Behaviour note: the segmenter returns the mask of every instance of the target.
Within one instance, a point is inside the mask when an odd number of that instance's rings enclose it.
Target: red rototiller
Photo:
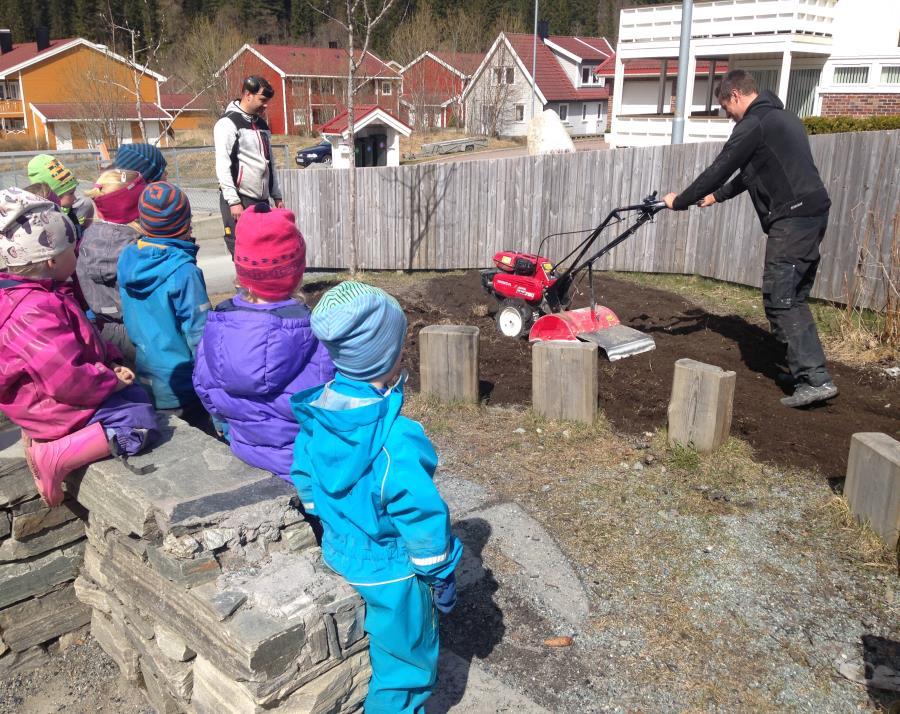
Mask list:
[[[494,255],[497,270],[482,270],[482,286],[500,302],[495,320],[499,332],[508,337],[519,338],[528,333],[528,341],[579,340],[597,343],[611,361],[652,350],[656,347],[653,338],[623,324],[611,309],[596,304],[593,287],[593,266],[595,262],[633,234],[665,207],[664,202],[656,200],[656,191],[639,204],[616,208],[580,243],[556,265],[543,255],[548,236],[541,241],[537,254],[503,250]],[[630,214],[637,214],[636,220],[622,233],[590,257],[585,257],[605,229],[627,219]],[[575,281],[587,270],[591,307],[569,310]]]

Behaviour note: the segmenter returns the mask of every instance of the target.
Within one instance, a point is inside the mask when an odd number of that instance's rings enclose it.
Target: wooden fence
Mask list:
[[[713,143],[585,152],[567,155],[424,164],[402,167],[368,168],[357,172],[360,266],[364,269],[464,269],[490,266],[493,253],[505,249],[536,250],[543,235],[592,228],[614,207],[636,203],[652,191],[680,191],[713,160],[722,145]],[[814,157],[833,201],[814,297],[883,309],[892,257],[896,264],[900,198],[900,131],[811,136]],[[766,241],[747,195],[709,209],[663,213],[605,258],[598,267],[626,271],[694,274],[759,287]],[[345,219],[347,182],[346,170],[281,170],[280,174],[286,202],[295,213],[308,244],[308,265],[323,268],[346,267],[348,224]],[[552,260],[564,256],[579,237],[570,235],[551,239],[547,253]],[[900,266],[893,265],[894,290],[900,277]]]

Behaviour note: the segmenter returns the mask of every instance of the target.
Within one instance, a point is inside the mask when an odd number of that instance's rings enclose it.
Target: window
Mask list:
[[[519,122],[524,121],[524,104],[515,104],[515,121]]]
[[[582,84],[589,84],[591,80],[591,68],[586,66],[582,67],[582,76],[581,78]]]
[[[845,67],[836,67],[834,73],[834,84],[866,84],[868,81],[869,67],[865,66],[849,66]]]
[[[494,67],[494,84],[498,85],[503,84],[514,84],[514,68],[510,67]]]
[[[307,115],[305,109],[293,109],[293,124],[296,126],[305,126],[306,124]]]
[[[883,66],[881,72],[881,84],[900,84],[900,65],[894,65],[892,66]]]
[[[391,83],[388,81],[381,81],[381,93],[383,96],[392,95],[392,90]]]
[[[582,103],[582,121],[585,121],[587,118],[588,103],[584,103],[583,105]]]
[[[334,80],[330,78],[311,79],[311,89],[313,93],[322,94],[334,94]]]
[[[295,95],[305,95],[307,92],[306,82],[305,78],[301,78],[297,79],[293,79],[291,84],[292,88],[292,93]]]
[[[568,104],[560,104],[558,107],[558,114],[561,121],[565,122],[568,118]]]

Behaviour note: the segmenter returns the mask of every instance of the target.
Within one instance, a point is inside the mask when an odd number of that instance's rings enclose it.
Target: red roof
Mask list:
[[[661,71],[661,60],[655,59],[625,60],[625,76],[643,76],[658,77]],[[615,71],[615,56],[613,55],[595,70],[595,74],[607,77],[614,77]],[[710,60],[697,60],[696,75],[707,75],[710,67]],[[678,59],[669,59],[667,67],[667,76],[678,76]],[[715,71],[717,75],[723,75],[728,72],[728,61],[717,61]]]
[[[348,55],[346,51],[342,49],[308,47],[288,45],[258,45],[250,45],[253,49],[286,74],[294,76],[317,76],[338,77],[346,75]],[[359,71],[360,76],[391,78],[399,78],[398,72],[367,51]],[[355,56],[359,57],[361,53],[357,52]]]
[[[208,107],[205,106],[202,98],[197,98],[193,93],[160,93],[160,106],[168,111],[207,111]],[[188,104],[190,105],[185,109],[183,108]]]
[[[90,120],[96,117],[86,115],[92,111],[89,107],[76,103],[36,103],[31,105],[49,121]],[[138,120],[135,104],[130,102],[124,102],[109,106],[110,112],[123,120]],[[162,108],[153,103],[144,102],[141,106],[142,119],[157,119],[166,120],[171,118]]]
[[[79,38],[66,38],[62,39],[51,40],[48,48],[39,52],[35,42],[14,44],[13,48],[10,52],[0,55],[0,74],[3,74],[6,70],[22,63],[33,59],[44,53],[48,53],[53,50],[57,49],[61,46],[74,41]]]
[[[535,79],[538,89],[547,101],[579,101],[605,99],[609,97],[609,90],[605,87],[575,87],[565,72],[555,54],[542,42],[538,41],[536,49],[536,60]],[[507,34],[506,37],[530,74],[532,62],[532,46],[534,35],[528,34]]]
[[[341,134],[348,129],[348,112],[346,111],[338,115],[333,119],[320,127],[320,134]],[[354,124],[356,125],[372,112],[379,109],[384,113],[400,124],[407,126],[407,125],[384,108],[377,105],[361,105],[354,108]]]
[[[432,51],[432,54],[467,77],[471,77],[480,65],[484,58],[484,53],[471,53]]]
[[[548,36],[548,40],[554,44],[559,46],[583,60],[594,61],[603,61],[614,54],[614,50],[605,38],[582,37],[576,36]]]

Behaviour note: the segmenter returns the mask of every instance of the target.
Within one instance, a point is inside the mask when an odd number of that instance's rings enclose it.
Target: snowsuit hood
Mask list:
[[[144,300],[163,285],[180,267],[187,265],[195,265],[198,246],[193,242],[175,239],[139,239],[140,252],[130,252],[120,260],[118,271],[121,287],[131,298]]]

